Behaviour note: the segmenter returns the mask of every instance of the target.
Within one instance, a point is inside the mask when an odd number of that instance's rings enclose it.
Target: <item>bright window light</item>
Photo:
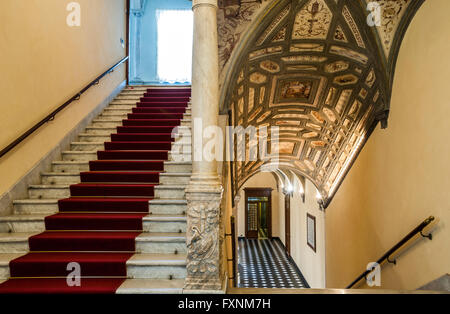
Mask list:
[[[161,82],[176,83],[190,83],[192,72],[192,54],[193,32],[193,14],[191,10],[157,10],[158,46],[158,77]]]

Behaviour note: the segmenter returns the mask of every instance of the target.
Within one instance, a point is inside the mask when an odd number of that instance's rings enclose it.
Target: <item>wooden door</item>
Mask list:
[[[256,199],[252,200],[252,198],[265,198],[267,209],[266,215],[267,225],[267,234],[268,238],[272,238],[271,207],[271,193],[272,189],[268,188],[245,188],[245,234],[246,238],[258,238],[260,225],[260,214],[261,200]]]
[[[290,225],[290,195],[288,194],[286,195],[285,196],[285,245],[288,256],[291,252],[291,244]]]
[[[256,202],[247,202],[247,220],[246,218],[247,228],[246,237],[249,238],[258,238],[258,203]]]

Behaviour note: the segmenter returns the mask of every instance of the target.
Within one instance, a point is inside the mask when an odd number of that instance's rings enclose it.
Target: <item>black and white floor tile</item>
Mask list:
[[[279,239],[247,239],[241,238],[238,242],[239,247],[238,252],[238,287],[245,288],[310,288],[297,266],[288,257],[285,252],[285,248]]]

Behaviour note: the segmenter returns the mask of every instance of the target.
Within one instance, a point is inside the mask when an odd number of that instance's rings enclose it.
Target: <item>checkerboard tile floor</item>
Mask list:
[[[245,239],[241,238],[238,242],[239,247],[238,262],[238,287],[243,288],[309,288],[308,284],[297,267],[286,255],[284,246],[279,239]]]

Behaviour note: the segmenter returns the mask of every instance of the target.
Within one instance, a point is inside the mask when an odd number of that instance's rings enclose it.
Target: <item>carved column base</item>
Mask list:
[[[187,206],[187,277],[185,283],[185,289],[192,290],[220,290],[222,287],[222,282],[223,272],[222,267],[221,244],[220,226],[221,204],[223,189],[219,182],[217,176],[215,180],[206,180],[210,185],[193,176],[190,184],[186,190]]]
[[[186,278],[184,289],[187,290],[220,290],[224,287],[223,286],[222,280],[218,279],[212,279],[210,278],[204,279]]]

